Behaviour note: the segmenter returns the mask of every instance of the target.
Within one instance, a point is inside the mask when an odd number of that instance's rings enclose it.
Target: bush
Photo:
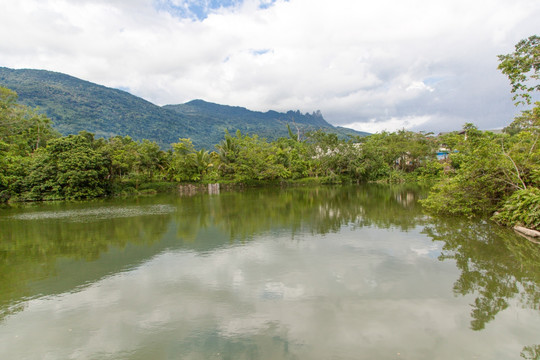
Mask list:
[[[141,192],[147,190],[153,191],[154,193],[159,192],[165,192],[173,190],[175,190],[178,184],[174,182],[151,182],[147,183],[144,183],[139,186],[139,188]]]
[[[154,195],[158,193],[157,190],[153,189],[143,189],[138,192],[139,195]]]
[[[450,179],[442,179],[439,183],[432,187],[430,191],[429,196],[425,199],[420,200],[421,206],[429,213],[438,215],[465,216],[470,218],[479,215],[490,213],[491,209],[482,196],[482,193],[474,189],[462,186],[461,182]]]
[[[520,225],[531,229],[538,230],[540,229],[540,189],[534,187],[530,187],[524,190],[518,190],[506,201],[502,207],[492,218],[495,222],[508,226],[512,226]]]
[[[439,179],[444,172],[444,165],[438,161],[434,160],[428,162],[423,166],[416,169],[413,173],[416,177],[416,181],[423,183],[428,183],[433,182]]]

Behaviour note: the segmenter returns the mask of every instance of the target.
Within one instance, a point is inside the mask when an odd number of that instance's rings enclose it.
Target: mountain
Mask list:
[[[261,137],[271,140],[289,136],[287,124],[296,135],[299,130],[301,134],[308,131],[322,129],[328,132],[337,133],[340,137],[355,136],[364,136],[369,134],[340,127],[334,127],[325,120],[320,111],[303,114],[299,111],[290,111],[283,113],[272,111],[262,112],[252,111],[242,107],[215,104],[198,99],[184,104],[163,106],[163,108],[172,110],[188,119],[193,118],[197,121],[207,124],[213,124],[212,128],[208,129],[210,138],[222,138],[226,130],[233,134],[237,129],[246,134],[257,134]]]
[[[311,114],[290,111],[285,114],[273,111],[263,112],[251,111],[245,108],[222,105],[196,100],[184,104],[159,106],[121,90],[110,88],[79,79],[65,74],[43,70],[24,69],[18,70],[0,67],[0,85],[18,92],[20,103],[37,108],[53,120],[54,127],[64,135],[77,133],[83,130],[95,133],[99,137],[108,137],[118,135],[128,135],[136,140],[149,139],[166,148],[181,138],[190,138],[198,149],[202,147],[210,149],[222,140],[226,129],[233,134],[238,130],[245,134],[255,134],[271,140],[288,135],[287,123],[295,133],[297,128],[302,132],[319,129],[335,133],[344,138],[347,134],[364,136],[368,134],[333,126],[324,120],[319,111]]]
[[[0,84],[17,92],[19,96],[19,102],[30,107],[37,107],[53,120],[54,127],[63,134],[75,134],[82,130],[86,130],[94,133],[99,137],[107,137],[117,135],[129,135],[133,138],[154,140],[163,146],[179,140],[184,134],[188,134],[198,141],[203,139],[204,133],[200,128],[189,126],[186,119],[174,112],[162,108],[142,99],[120,90],[109,88],[60,73],[41,70],[14,70],[0,67]]]

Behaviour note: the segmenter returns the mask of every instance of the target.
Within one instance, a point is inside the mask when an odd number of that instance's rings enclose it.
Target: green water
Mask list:
[[[0,208],[0,359],[527,359],[540,359],[540,245],[533,244],[507,230],[479,220],[433,219],[423,214],[417,200],[422,194],[411,188],[378,186],[262,189],[189,196],[164,195],[131,199],[113,199],[88,202],[17,205]]]

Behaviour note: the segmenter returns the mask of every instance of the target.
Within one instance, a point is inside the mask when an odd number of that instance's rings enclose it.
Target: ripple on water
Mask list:
[[[154,215],[163,215],[172,213],[177,210],[174,206],[162,204],[162,205],[141,206],[121,207],[102,207],[90,209],[55,211],[35,212],[20,214],[8,217],[9,219],[26,220],[41,220],[60,219],[72,222],[82,222],[95,221],[116,218],[136,217]]]

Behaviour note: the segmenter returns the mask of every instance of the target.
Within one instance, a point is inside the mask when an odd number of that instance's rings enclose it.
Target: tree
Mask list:
[[[453,172],[448,172],[432,190],[428,198],[423,201],[425,208],[434,213],[443,213],[473,215],[492,213],[499,208],[499,214],[492,218],[506,225],[524,224],[535,227],[539,227],[540,221],[536,205],[540,203],[538,188],[540,184],[540,151],[538,147],[538,141],[540,137],[540,103],[536,102],[533,110],[526,110],[512,122],[503,135],[496,135],[489,132],[481,132],[471,124],[466,124],[464,128],[465,136],[460,140],[453,137],[451,141],[458,152],[450,156]],[[516,104],[530,104],[534,92],[540,90],[540,37],[535,35],[517,43],[515,52],[507,55],[499,55],[499,69],[510,78]]]
[[[505,141],[503,136],[481,131],[471,124],[465,124],[464,133],[461,137],[461,142],[455,145],[458,152],[450,155],[452,171],[445,175],[431,190],[428,198],[422,201],[422,205],[429,211],[433,213],[472,216],[493,213],[506,197],[512,194],[518,181],[515,176],[512,164],[502,152],[501,141]]]
[[[533,131],[536,135],[540,134],[540,102],[536,102],[534,108],[530,110],[526,110],[516,117],[512,123],[508,126],[503,129],[504,132],[509,134],[514,135],[522,131]]]
[[[135,175],[139,170],[139,162],[138,147],[136,142],[131,137],[127,136],[123,137],[119,136],[111,137],[98,150],[102,155],[103,157],[108,159],[109,177],[113,180],[121,180],[127,176]]]
[[[151,181],[155,178],[156,174],[160,174],[163,169],[164,171],[165,163],[165,154],[160,148],[158,144],[145,139],[138,146],[138,152],[140,160],[140,168],[145,177],[147,181]]]
[[[238,131],[234,140],[238,150],[238,155],[233,165],[234,177],[236,181],[244,182],[256,180],[272,180],[289,178],[290,174],[283,164],[279,162],[279,149],[272,143],[268,143],[265,139],[261,139],[256,135],[251,136],[247,135],[243,135]]]
[[[24,179],[28,173],[30,155],[40,148],[46,146],[47,142],[59,136],[59,135],[52,127],[51,120],[42,114],[38,114],[37,111],[17,103],[17,93],[9,89],[0,86],[0,202],[8,201],[13,195],[18,195],[22,190],[22,184]]]
[[[0,86],[0,141],[9,145],[11,152],[25,155],[34,151],[38,148],[45,146],[48,140],[58,137],[59,135],[52,127],[51,120],[44,115],[39,113],[35,110],[17,103],[18,96],[16,92]]]
[[[293,179],[298,179],[313,175],[313,162],[309,153],[309,148],[305,141],[301,141],[296,138],[281,138],[273,143],[276,150],[276,161],[288,170],[288,176]]]
[[[50,199],[79,199],[103,196],[107,194],[110,182],[108,178],[108,165],[107,160],[93,148],[91,140],[83,135],[71,135],[50,141],[46,148],[42,148],[32,156],[29,173],[25,180],[26,196],[30,199],[37,200]]]
[[[169,164],[168,173],[170,178],[175,181],[185,182],[190,181],[194,182],[203,181],[207,178],[210,172],[211,168],[213,168],[212,159],[214,156],[204,149],[197,151],[192,143],[190,139],[180,139],[180,142],[172,144],[173,150]],[[214,174],[212,174],[211,178],[215,178]]]
[[[379,134],[375,134],[360,139],[362,151],[361,156],[363,160],[361,167],[362,180],[376,180],[395,177],[399,179],[406,173],[410,173],[422,167],[429,162],[434,160],[436,151],[436,141],[429,134],[419,133],[403,130],[395,132],[383,132]]]
[[[518,104],[530,104],[532,98],[531,93],[540,90],[540,84],[538,81],[540,78],[540,36],[534,35],[527,39],[523,39],[515,45],[515,51],[512,53],[498,56],[500,63],[498,67],[510,80],[512,86],[513,100]]]
[[[238,156],[239,149],[237,140],[226,131],[224,139],[217,145],[215,147],[217,151],[219,158],[219,162],[218,171],[222,176],[226,176],[230,175],[234,173],[233,163],[235,163]],[[237,136],[238,139],[238,133]]]

